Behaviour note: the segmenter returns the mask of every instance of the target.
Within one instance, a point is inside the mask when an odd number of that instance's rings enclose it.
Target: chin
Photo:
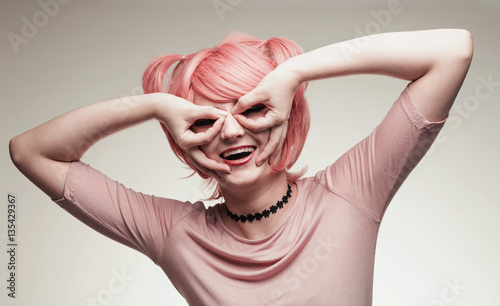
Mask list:
[[[221,174],[221,178],[219,181],[220,186],[223,188],[243,188],[253,186],[260,182],[264,180],[273,179],[272,171],[270,166],[265,163],[260,167],[258,167],[254,164],[251,165],[249,164],[242,167],[234,167],[231,173],[225,173]]]

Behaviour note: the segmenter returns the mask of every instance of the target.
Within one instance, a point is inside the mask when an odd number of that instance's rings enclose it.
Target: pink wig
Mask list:
[[[276,66],[290,58],[303,53],[302,49],[292,41],[281,38],[272,38],[264,41],[238,32],[225,38],[220,45],[185,56],[170,54],[162,56],[154,60],[146,69],[143,76],[143,87],[144,93],[165,92],[178,96],[192,102],[196,93],[216,102],[235,102],[242,96],[254,89],[266,74],[273,70]],[[310,125],[310,119],[308,107],[304,94],[307,84],[303,83],[296,92],[293,102],[285,141],[282,147],[281,156],[274,161],[272,167],[273,171],[280,171],[286,169],[290,169],[297,160],[303,148]],[[194,167],[187,158],[186,152],[179,148],[167,130],[163,123],[161,123],[173,151],[181,160],[205,179],[210,177]],[[287,173],[289,181],[296,181],[305,171],[298,173]],[[219,197],[221,193],[216,191],[213,198]],[[175,64],[173,71],[169,75],[169,69]]]

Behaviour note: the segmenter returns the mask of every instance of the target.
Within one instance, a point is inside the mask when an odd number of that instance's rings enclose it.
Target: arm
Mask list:
[[[189,102],[171,95],[156,93],[111,100],[86,106],[62,115],[11,139],[9,146],[11,157],[14,163],[22,173],[43,191],[53,199],[59,199],[63,194],[64,186],[69,167],[71,161],[79,160],[89,147],[99,140],[115,132],[151,119],[157,119],[165,122],[168,128],[183,149],[195,151],[198,146],[211,140],[218,132],[224,119],[218,120],[211,130],[204,133],[194,134],[189,128],[197,118],[211,118],[216,119],[224,117],[215,108],[207,107],[199,107]],[[221,167],[206,158],[200,157],[199,152],[193,153],[200,164],[213,168]]]
[[[324,78],[344,76],[355,74],[379,74],[413,81],[408,87],[411,97],[418,110],[428,121],[438,121],[446,117],[466,75],[472,56],[472,41],[470,33],[464,30],[442,29],[421,31],[388,33],[372,35],[323,47],[290,59],[268,74],[254,90],[241,98],[232,112],[238,113],[257,103],[264,103],[269,109],[267,114],[257,120],[246,119],[241,116],[237,117],[243,125],[254,130],[261,130],[279,125],[286,121],[294,92],[301,82]],[[265,150],[268,155],[283,141],[284,133],[272,132],[272,138]]]
[[[464,30],[449,29],[409,32],[402,32],[379,34],[365,37],[364,47],[356,48],[356,40],[334,44],[291,59],[282,67],[293,72],[301,82],[316,79],[357,74],[378,74],[413,81],[409,88],[413,102],[422,114],[430,121],[438,121],[446,118],[465,77],[472,58],[472,39],[470,33]]]

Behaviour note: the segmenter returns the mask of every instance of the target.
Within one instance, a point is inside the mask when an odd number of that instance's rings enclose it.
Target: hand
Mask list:
[[[259,132],[266,129],[271,129],[269,140],[262,152],[256,157],[256,163],[259,167],[268,157],[270,163],[281,154],[281,148],[286,136],[288,121],[295,93],[301,83],[297,77],[292,73],[280,67],[278,67],[266,75],[257,86],[257,87],[245,95],[241,97],[231,111],[241,125],[255,132]],[[248,109],[259,104],[266,107],[261,116],[255,116],[247,117],[243,115]]]
[[[230,172],[230,168],[227,164],[218,162],[209,158],[200,150],[199,146],[209,143],[217,136],[222,127],[227,112],[223,111],[211,106],[198,106],[184,99],[168,94],[161,94],[161,99],[156,116],[164,125],[178,146],[187,153],[188,158],[195,167],[202,172],[208,175],[218,177],[215,171],[219,171]],[[190,127],[199,119],[212,119],[216,120],[212,126],[204,131],[195,133]]]

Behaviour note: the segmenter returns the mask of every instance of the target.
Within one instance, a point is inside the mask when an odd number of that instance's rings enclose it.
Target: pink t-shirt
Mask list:
[[[389,203],[404,180],[429,148],[445,122],[430,123],[417,111],[405,89],[379,126],[367,137],[343,155],[333,164],[314,176],[297,181],[298,193],[295,203],[287,216],[269,236],[259,240],[247,240],[234,235],[222,222],[217,206],[206,208],[202,202],[192,203],[146,195],[127,188],[80,161],[72,163],[68,174],[63,197],[55,202],[95,230],[146,255],[162,268],[173,284],[191,305],[371,305],[375,249],[380,222]]]

